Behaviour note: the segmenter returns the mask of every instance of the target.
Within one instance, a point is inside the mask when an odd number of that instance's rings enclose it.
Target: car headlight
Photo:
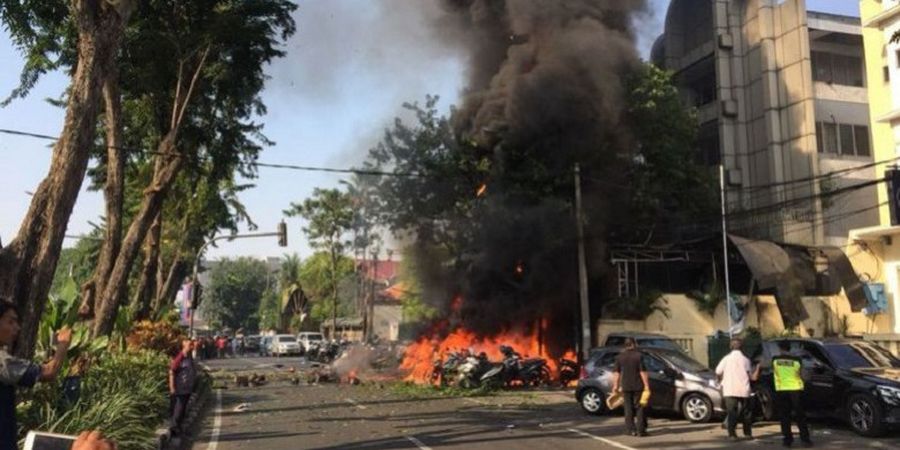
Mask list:
[[[900,405],[900,388],[898,388],[887,386],[877,386],[876,389],[879,394],[884,401],[889,404],[895,406]]]
[[[713,379],[709,379],[708,381],[707,379],[707,384],[710,388],[714,389],[718,389],[719,386],[718,385],[717,381]]]

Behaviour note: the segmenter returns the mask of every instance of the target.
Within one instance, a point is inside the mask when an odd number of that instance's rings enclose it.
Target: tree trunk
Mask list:
[[[145,320],[149,317],[150,311],[150,302],[154,298],[157,288],[157,276],[159,263],[161,230],[162,226],[162,214],[158,213],[155,218],[147,235],[144,252],[144,264],[142,269],[139,283],[132,302],[133,317],[135,321]]]
[[[36,190],[27,213],[17,235],[8,246],[0,251],[0,294],[13,300],[20,308],[22,328],[14,351],[20,357],[30,357],[33,353],[37,330],[58,260],[68,222],[84,178],[94,138],[101,93],[105,78],[113,64],[120,44],[127,14],[120,16],[118,12],[99,0],[73,0],[70,6],[78,34],[78,60],[70,86],[66,115],[60,139],[55,144],[48,174]]]
[[[117,311],[122,301],[127,295],[128,277],[141,246],[152,224],[161,212],[166,193],[180,168],[182,160],[181,155],[177,153],[174,143],[176,134],[173,129],[163,140],[158,148],[157,164],[151,184],[144,192],[140,207],[129,228],[114,266],[107,281],[107,285],[98,298],[97,309],[93,330],[94,336],[107,335],[111,332]]]
[[[110,334],[119,307],[127,294],[128,278],[140,247],[146,236],[152,223],[161,211],[165,197],[181,167],[183,156],[177,149],[178,132],[209,52],[209,46],[201,54],[188,84],[184,82],[184,61],[180,64],[169,129],[157,147],[153,179],[143,193],[143,197],[138,211],[131,223],[105,287],[98,298],[97,314],[94,322],[93,331],[94,336]]]
[[[96,294],[103,291],[121,246],[123,222],[124,182],[125,158],[123,152],[124,138],[121,97],[118,82],[118,69],[114,67],[104,85],[103,94],[105,106],[106,137],[107,149],[106,183],[104,192],[106,217],[106,234],[103,242],[98,264],[92,277],[82,289],[82,303],[79,309],[79,315],[84,318],[92,317]]]
[[[159,285],[153,304],[152,311],[152,317],[157,317],[164,309],[166,305],[171,305],[178,291],[182,287],[182,282],[187,275],[189,266],[188,263],[176,255],[174,260],[169,267],[168,274],[163,284]]]

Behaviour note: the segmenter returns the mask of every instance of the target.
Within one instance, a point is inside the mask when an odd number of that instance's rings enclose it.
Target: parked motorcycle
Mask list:
[[[456,386],[466,389],[473,389],[477,387],[481,384],[481,378],[492,366],[485,353],[483,352],[476,356],[469,354],[461,364],[457,367]]]
[[[521,356],[510,347],[502,344],[499,349],[504,356],[504,360],[496,364],[484,373],[480,379],[481,384],[496,388],[508,386],[517,379],[519,368],[519,363]]]

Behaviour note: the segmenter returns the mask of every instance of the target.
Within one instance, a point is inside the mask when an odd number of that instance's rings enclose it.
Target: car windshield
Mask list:
[[[309,334],[311,335],[306,335],[305,338],[306,340],[311,341],[322,340],[323,338],[324,337],[320,334]]]
[[[680,352],[667,352],[663,355],[668,361],[683,371],[695,373],[709,371],[709,368],[703,365],[699,362],[685,355],[679,351]]]
[[[295,342],[295,338],[292,336],[280,336],[279,338],[279,342],[286,342],[284,343],[291,342]]]
[[[883,348],[868,342],[852,342],[854,343],[825,344],[826,351],[835,364],[839,367],[844,368],[900,368],[900,361]]]
[[[684,350],[676,343],[670,339],[662,338],[650,338],[648,339],[638,339],[638,345],[644,347],[658,348],[671,350],[681,352]]]

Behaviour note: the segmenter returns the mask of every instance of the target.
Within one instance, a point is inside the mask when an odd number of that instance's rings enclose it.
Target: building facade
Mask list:
[[[807,245],[845,245],[849,230],[878,224],[878,202],[875,186],[864,186],[875,179],[876,173],[869,165],[874,160],[867,91],[873,76],[865,69],[861,19],[807,11],[805,0],[672,0],[667,14],[664,33],[655,44],[650,57],[655,64],[673,72],[685,102],[697,108],[701,127],[698,146],[699,157],[708,165],[724,165],[732,233],[753,237]],[[839,170],[840,176],[821,176]]]

